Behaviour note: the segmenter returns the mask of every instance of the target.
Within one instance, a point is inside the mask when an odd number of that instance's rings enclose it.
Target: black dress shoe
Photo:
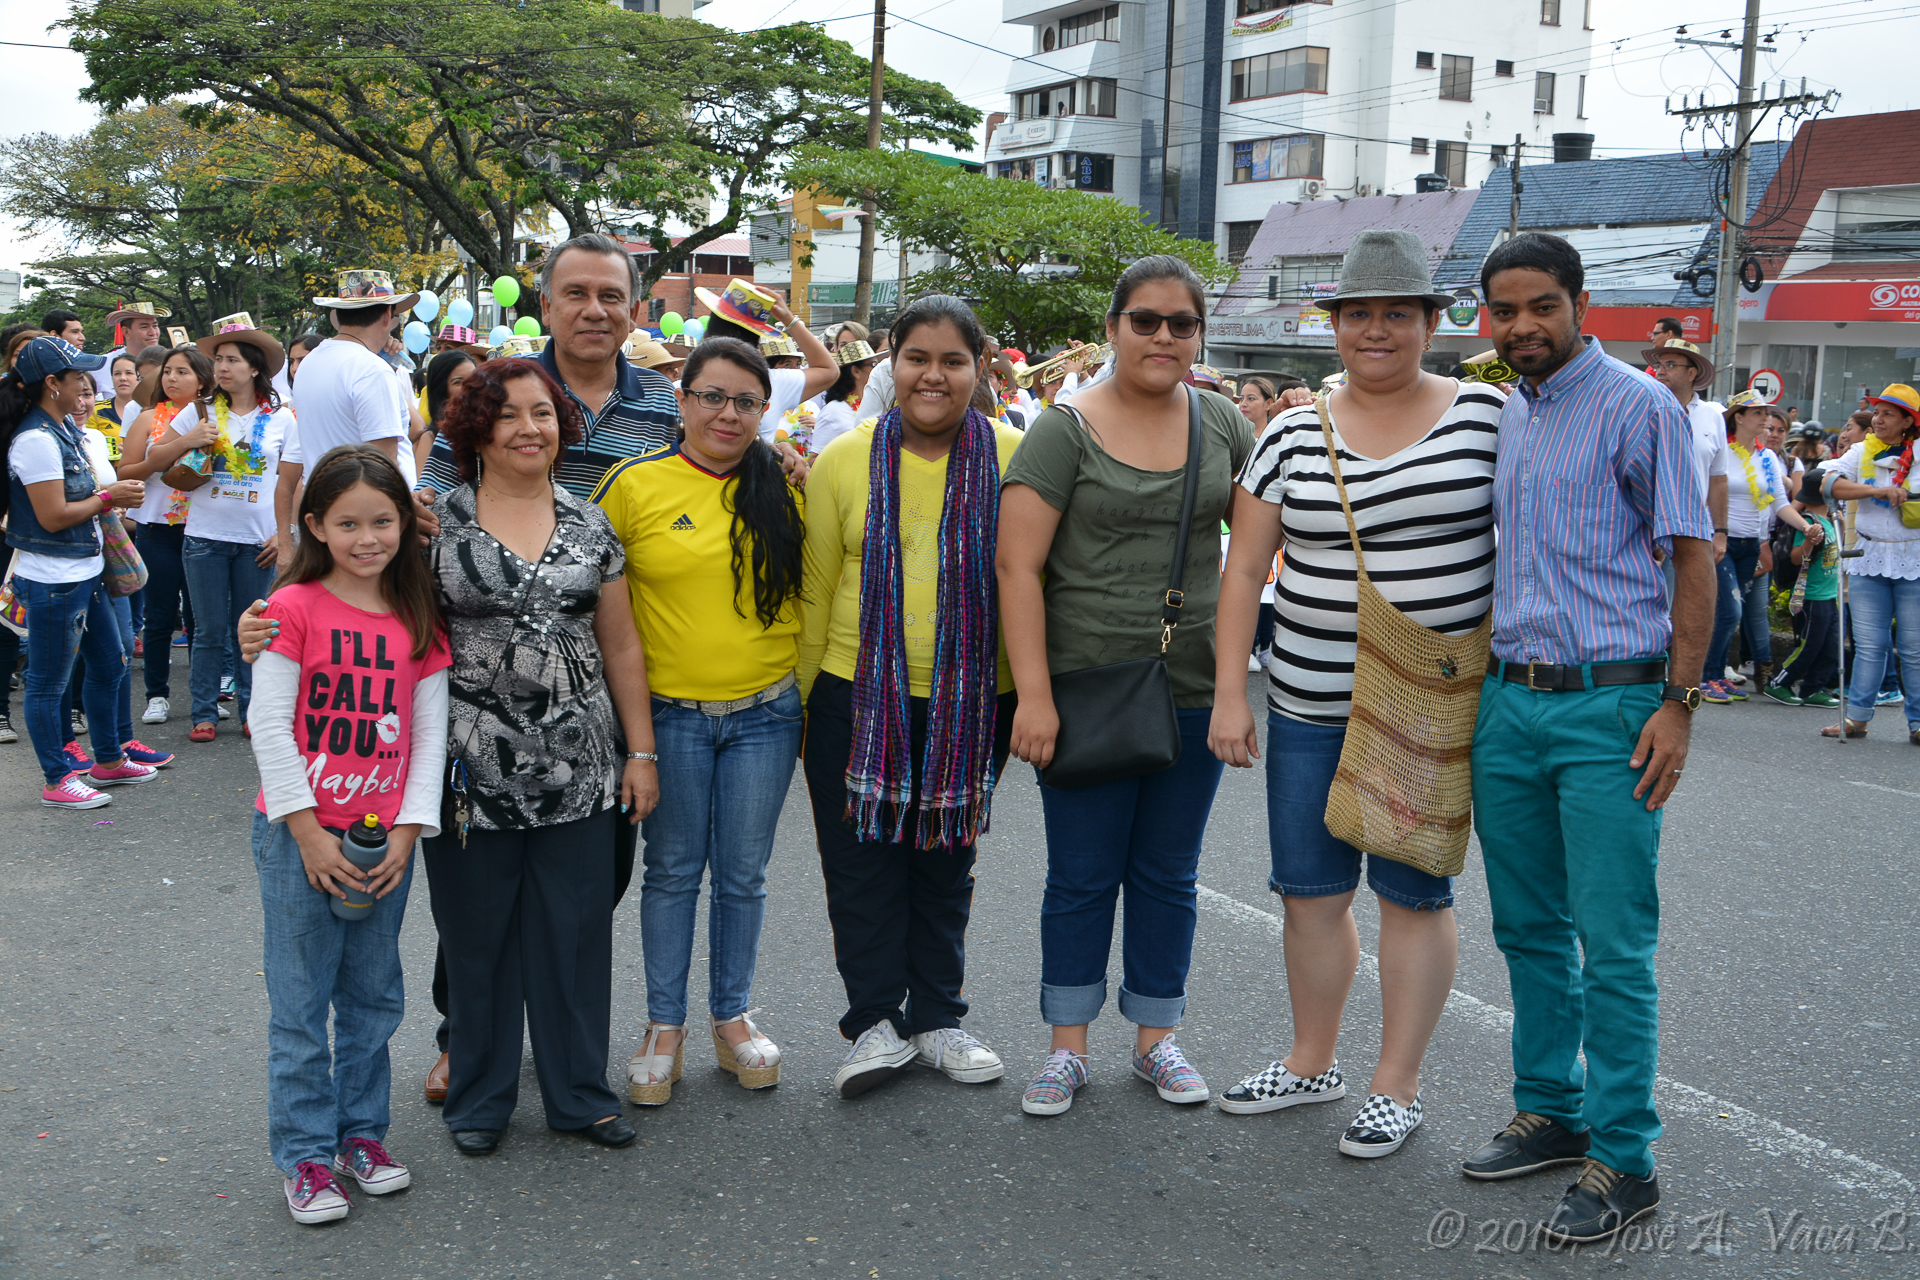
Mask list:
[[[1604,1242],[1628,1225],[1653,1212],[1659,1204],[1657,1177],[1639,1178],[1616,1171],[1594,1159],[1588,1159],[1579,1180],[1567,1190],[1546,1227],[1547,1235],[1562,1242],[1578,1244]]]
[[[500,1130],[469,1130],[453,1132],[451,1136],[457,1148],[464,1154],[472,1156],[480,1156],[492,1154],[498,1147],[501,1135]]]
[[[1585,1159],[1589,1146],[1588,1133],[1574,1134],[1552,1119],[1532,1113],[1519,1112],[1501,1132],[1462,1163],[1462,1171],[1468,1177],[1483,1180],[1499,1180],[1521,1176],[1554,1166],[1578,1163]]]
[[[600,1145],[612,1148],[626,1147],[637,1138],[637,1132],[623,1116],[616,1116],[575,1131],[590,1140]]]

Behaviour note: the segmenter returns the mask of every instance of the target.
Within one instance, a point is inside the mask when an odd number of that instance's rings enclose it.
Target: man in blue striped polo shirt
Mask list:
[[[1507,960],[1515,1015],[1512,1038],[1517,1116],[1462,1166],[1468,1177],[1499,1180],[1563,1164],[1584,1164],[1547,1226],[1563,1242],[1603,1241],[1659,1204],[1650,1144],[1662,1131],[1651,1099],[1657,1059],[1657,855],[1663,805],[1682,775],[1714,602],[1712,526],[1695,474],[1688,421],[1670,392],[1579,333],[1588,303],[1579,253],[1560,237],[1528,233],[1495,249],[1481,270],[1496,348],[1523,379],[1502,413],[1493,505],[1498,532],[1492,652],[1472,750],[1474,817],[1484,857],[1495,936]],[[1670,606],[1655,547],[1673,557],[1677,580]]]

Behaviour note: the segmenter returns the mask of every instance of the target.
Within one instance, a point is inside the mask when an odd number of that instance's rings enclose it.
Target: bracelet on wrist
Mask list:
[[[659,759],[658,753],[652,752],[628,752],[625,757],[631,761],[637,760],[657,763]]]
[[[113,504],[111,494],[107,489],[103,489],[95,495],[102,503],[103,513],[111,509]]]

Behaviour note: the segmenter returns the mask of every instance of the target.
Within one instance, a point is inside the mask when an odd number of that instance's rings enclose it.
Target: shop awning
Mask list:
[[[1764,319],[1770,321],[1891,322],[1920,322],[1920,262],[1842,264],[1830,265],[1782,279],[1771,286],[1765,304]]]

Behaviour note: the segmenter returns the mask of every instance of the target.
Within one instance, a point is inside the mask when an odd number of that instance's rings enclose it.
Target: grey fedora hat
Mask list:
[[[1344,257],[1337,289],[1328,302],[1370,297],[1421,297],[1441,309],[1455,304],[1455,296],[1434,289],[1426,249],[1417,234],[1404,230],[1370,230],[1359,233]]]

